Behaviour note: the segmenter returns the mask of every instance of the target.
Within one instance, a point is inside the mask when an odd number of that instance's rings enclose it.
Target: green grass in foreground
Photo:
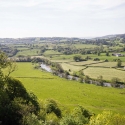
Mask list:
[[[52,98],[56,100],[62,105],[68,108],[72,108],[78,104],[83,106],[91,111],[95,113],[99,113],[103,111],[104,109],[113,111],[121,114],[125,114],[125,89],[108,88],[104,87],[96,86],[95,85],[83,84],[73,81],[69,81],[65,79],[54,76],[52,74],[39,70],[37,70],[33,69],[33,65],[30,63],[17,63],[18,67],[18,69],[10,75],[20,80],[24,85],[28,91],[32,91],[38,98],[39,100],[43,100],[48,98]],[[19,78],[19,76],[21,77],[23,78]]]

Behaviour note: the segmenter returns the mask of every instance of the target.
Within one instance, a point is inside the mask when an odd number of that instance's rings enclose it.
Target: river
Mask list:
[[[51,68],[45,64],[41,64],[41,68],[49,72],[52,72]]]

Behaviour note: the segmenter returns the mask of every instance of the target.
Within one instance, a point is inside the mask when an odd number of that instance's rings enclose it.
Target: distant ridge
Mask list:
[[[90,39],[113,39],[114,37],[114,39],[118,37],[119,38],[125,38],[125,34],[112,34],[114,35],[109,35],[97,37],[31,37],[17,38],[0,38],[0,42],[4,41],[5,42],[23,42],[21,41],[30,42],[35,41],[39,39],[40,40],[45,40],[54,41],[67,40],[67,41],[74,40],[80,40],[85,39],[83,40],[87,39],[85,40]]]
[[[98,37],[93,38],[96,39],[103,39],[114,38],[118,37],[123,38],[125,38],[125,34],[112,34],[114,35],[109,35]]]

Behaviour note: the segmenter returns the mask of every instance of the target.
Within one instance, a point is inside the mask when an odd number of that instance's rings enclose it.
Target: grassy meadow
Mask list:
[[[106,80],[110,80],[114,77],[118,77],[116,78],[122,79],[120,80],[124,82],[125,80],[125,71],[118,70],[113,68],[107,68],[93,67],[88,67],[88,68],[84,70],[84,74],[90,76],[90,78],[95,78],[96,80],[98,76],[102,75],[104,77],[102,78]]]
[[[59,64],[63,67],[62,68],[68,71],[69,71],[70,68],[71,73],[79,71],[85,68],[84,66],[77,66],[71,65],[67,63],[61,63]]]
[[[80,62],[69,62],[69,64],[76,66],[82,66],[87,65],[98,64],[103,61],[82,61]]]
[[[97,47],[97,45],[87,44],[74,44],[71,46],[75,46],[77,48],[92,48]]]
[[[53,75],[50,73],[43,71],[40,69],[36,69],[32,68],[35,66],[30,63],[17,63],[17,70],[10,75],[17,79],[18,79],[21,81],[28,91],[32,92],[37,96],[39,100],[44,100],[48,98],[52,98],[56,100],[64,107],[69,109],[72,108],[77,105],[81,105],[93,112],[97,114],[98,113],[102,112],[104,110],[110,110],[121,114],[125,114],[125,89],[120,89],[104,87],[87,84],[82,84],[78,82],[74,81],[70,81]]]
[[[49,51],[45,51],[44,54],[45,56],[50,55],[48,56],[53,55],[61,55],[61,53],[57,51],[51,50],[47,50]]]
[[[39,49],[30,49],[26,50],[28,49],[24,50],[26,49],[23,50],[18,52],[16,55],[17,56],[21,55],[26,56],[33,56],[38,55]]]

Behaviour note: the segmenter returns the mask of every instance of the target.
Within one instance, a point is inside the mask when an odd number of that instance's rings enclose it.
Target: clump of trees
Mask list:
[[[80,55],[77,55],[73,57],[74,61],[78,62],[81,61],[87,61],[87,59],[83,59]]]
[[[122,63],[122,62],[119,58],[117,61],[117,67],[121,67]]]

